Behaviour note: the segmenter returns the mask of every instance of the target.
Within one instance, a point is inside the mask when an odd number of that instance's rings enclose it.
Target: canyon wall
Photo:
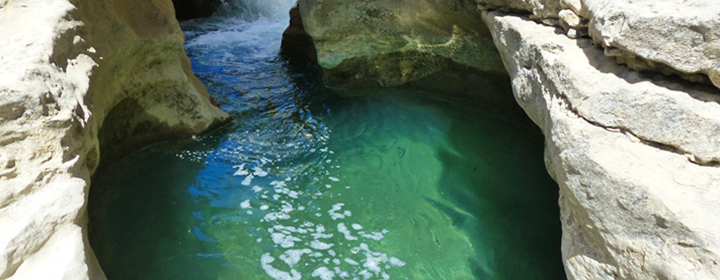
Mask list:
[[[105,279],[88,243],[86,207],[90,178],[101,160],[116,158],[143,145],[156,141],[198,134],[221,123],[229,117],[218,108],[204,87],[190,70],[190,62],[183,49],[183,37],[170,0],[0,0],[0,230],[0,279]]]
[[[373,85],[392,86],[408,84],[425,79],[434,80],[438,88],[458,88],[452,79],[444,80],[436,73],[471,70],[476,75],[466,81],[484,75],[497,77],[508,74],[515,100],[542,130],[546,139],[545,157],[548,171],[559,185],[562,229],[562,255],[568,279],[720,279],[720,224],[720,189],[716,188],[720,178],[720,40],[720,2],[709,0],[674,1],[666,0],[559,0],[392,1],[300,0],[295,8],[284,46],[297,45],[304,50],[289,55],[307,56],[310,41],[316,49],[317,64],[322,68],[329,83],[349,87]],[[467,95],[492,96],[482,83],[460,89]]]

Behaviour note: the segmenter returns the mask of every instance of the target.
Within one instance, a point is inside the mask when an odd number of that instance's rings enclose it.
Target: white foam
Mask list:
[[[349,258],[345,258],[344,261],[351,265],[356,266],[360,264],[356,261]]]
[[[313,277],[318,277],[321,279],[333,279],[335,275],[335,272],[332,271],[325,267],[319,267],[319,268],[315,270],[312,274]]]
[[[311,240],[310,247],[312,248],[320,250],[325,250],[329,249],[335,245],[336,244],[331,244],[325,243],[321,241],[317,240],[313,240],[312,242]]]
[[[298,198],[298,192],[294,191],[289,191],[288,194],[289,197],[296,199]]]
[[[389,260],[392,265],[395,266],[401,267],[405,265],[405,262],[402,261],[394,257],[391,257]]]
[[[340,181],[338,178],[334,177],[330,176],[332,177],[327,177],[332,181],[336,182]]]
[[[290,215],[280,212],[272,212],[267,214],[266,214],[263,219],[266,221],[285,220],[289,219],[290,217]]]
[[[248,186],[252,183],[251,182],[254,177],[251,173],[249,176],[248,174],[245,178],[241,183],[243,185]]]
[[[338,231],[343,234],[347,240],[357,240],[357,237],[351,235],[351,233],[345,225],[344,223],[339,223],[337,227]]]
[[[283,248],[289,248],[294,246],[296,241],[300,241],[302,240],[291,235],[287,235],[282,233],[272,233],[271,235],[273,242],[274,243],[279,245]]]
[[[301,278],[300,273],[293,269],[290,273],[277,269],[270,265],[275,259],[269,253],[265,253],[261,258],[261,266],[265,271],[267,275],[276,280],[300,280]]]
[[[366,253],[366,259],[364,264],[362,265],[365,267],[369,270],[373,272],[377,275],[381,272],[381,268],[379,266],[380,262],[380,258],[374,256],[370,253]]]
[[[281,188],[286,186],[286,183],[283,181],[273,181],[269,184],[277,188]]]
[[[240,203],[240,205],[242,209],[246,209],[251,208],[250,202],[249,199],[244,201]]]
[[[268,172],[262,170],[260,167],[257,166],[253,168],[254,170],[253,174],[259,177],[264,177],[268,175]]]
[[[301,259],[303,254],[307,253],[311,253],[312,251],[308,249],[297,250],[295,249],[285,251],[280,257],[280,259],[284,261],[289,267],[294,267]]]
[[[341,208],[345,205],[342,203],[338,203],[333,205],[331,210],[328,211],[328,212],[333,220],[339,219],[343,219],[347,216],[351,216],[351,212],[349,211],[344,211],[342,214],[340,213],[335,212],[343,209]]]
[[[244,169],[245,164],[240,164],[242,165],[237,165],[232,167],[237,168],[236,172],[232,175],[235,176],[244,176],[249,174],[247,170]]]
[[[281,208],[280,211],[287,213],[292,212],[294,209],[294,207],[290,204],[286,202],[283,201],[284,203]]]
[[[354,223],[351,225],[353,229],[358,230],[360,230],[364,228],[361,225]]]
[[[365,280],[369,279],[374,276],[371,273],[366,270],[363,270],[358,273],[363,276]]]
[[[382,233],[378,232],[374,232],[371,234],[362,234],[361,236],[366,238],[371,239],[378,241],[383,239],[384,237],[384,235]]]

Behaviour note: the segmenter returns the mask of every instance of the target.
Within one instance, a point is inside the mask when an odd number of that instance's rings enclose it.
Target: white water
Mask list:
[[[240,203],[241,212],[233,215],[233,220],[243,220],[248,228],[255,228],[254,239],[259,244],[274,244],[275,249],[264,252],[257,260],[267,275],[274,279],[300,279],[304,276],[323,279],[347,278],[352,279],[389,279],[388,269],[405,266],[405,262],[382,252],[371,249],[390,231],[386,229],[367,229],[352,218],[352,212],[343,209],[344,203],[340,202],[333,203],[330,209],[324,209],[334,192],[336,196],[332,201],[340,201],[341,192],[351,186],[333,186],[342,183],[339,175],[333,175],[332,170],[341,166],[332,164],[332,153],[327,146],[329,130],[313,126],[317,122],[309,115],[304,121],[315,129],[302,135],[313,135],[312,139],[305,139],[284,141],[279,145],[306,153],[305,157],[316,158],[318,163],[307,163],[325,169],[325,178],[314,178],[319,187],[311,193],[300,183],[305,172],[283,170],[281,162],[285,158],[281,155],[273,159],[242,156],[234,160],[242,160],[233,175],[239,177],[241,185],[252,188],[254,195]],[[183,23],[188,38],[186,45],[189,54],[201,56],[200,62],[212,66],[221,65],[246,79],[255,81],[250,87],[257,89],[257,94],[264,95],[269,83],[291,84],[288,80],[282,81],[282,70],[272,71],[276,78],[262,74],[280,63],[277,58],[283,32],[289,20],[287,13],[294,1],[252,2],[231,0],[210,20]],[[207,155],[219,158],[242,154],[247,151],[232,152],[233,148],[259,146],[242,143],[247,139],[257,136],[254,131],[245,131],[229,137],[227,141],[232,143],[218,153]],[[268,148],[278,150],[277,141],[272,141]],[[303,268],[297,267],[302,259]],[[311,274],[303,275],[310,268]],[[238,254],[229,250],[226,254]],[[289,95],[293,94],[292,90],[286,90]],[[224,108],[230,111],[238,108]],[[209,233],[214,236],[223,233]],[[236,232],[230,234],[244,234]]]

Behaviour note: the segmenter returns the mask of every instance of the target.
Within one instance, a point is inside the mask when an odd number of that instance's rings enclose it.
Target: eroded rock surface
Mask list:
[[[546,134],[546,161],[548,169],[560,186],[563,233],[562,249],[566,270],[570,279],[717,279],[720,275],[720,225],[711,221],[720,219],[720,189],[715,187],[720,177],[720,168],[693,163],[698,158],[715,159],[719,146],[715,142],[720,132],[720,96],[711,93],[716,89],[668,79],[661,75],[642,75],[618,65],[588,40],[572,40],[557,34],[556,28],[541,25],[520,17],[486,13],[484,17],[493,33],[512,81],[517,101]]]
[[[87,242],[86,202],[91,175],[97,167],[101,157],[116,155],[152,141],[200,133],[226,119],[227,115],[214,105],[207,91],[192,73],[182,45],[183,36],[176,20],[170,0],[134,1],[0,0],[0,123],[0,255],[0,279],[105,279]]]
[[[423,0],[419,1],[387,1],[381,0],[359,1],[331,0],[318,1],[312,0],[300,0],[293,15],[301,17],[302,28],[312,39],[316,52],[317,62],[324,71],[326,82],[333,86],[348,87],[395,86],[406,84],[418,84],[426,87],[436,87],[439,79],[456,81],[444,83],[446,91],[457,93],[491,87],[495,84],[484,81],[483,76],[498,76],[491,80],[507,79],[490,35],[481,19],[475,3],[468,1]],[[298,23],[289,27],[288,32],[296,33]],[[286,44],[302,46],[304,42],[291,42]]]
[[[720,49],[720,2],[708,0],[675,1],[671,0],[646,0],[638,1],[616,0],[582,0],[582,8],[577,12],[589,21],[589,32],[593,39],[607,49],[606,54],[618,57],[619,61],[639,70],[648,70],[655,69],[668,73],[668,67],[681,73],[692,74],[710,74],[716,85],[720,86],[720,57],[717,53]],[[690,78],[698,81],[700,77]]]
[[[478,7],[482,9],[526,12],[532,14],[531,18],[552,25],[563,26],[571,38],[584,34],[590,36],[596,44],[604,48],[606,55],[615,57],[619,63],[627,65],[632,69],[657,71],[668,75],[675,74],[694,82],[706,82],[710,80],[715,86],[720,87],[720,15],[720,2],[709,0],[691,0],[687,1],[659,0],[525,0],[519,1],[497,0],[476,0]]]

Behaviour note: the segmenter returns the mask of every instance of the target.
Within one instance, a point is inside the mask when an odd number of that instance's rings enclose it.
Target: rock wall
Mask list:
[[[381,85],[392,86],[410,82],[418,76],[404,75],[404,64],[396,63],[384,68],[383,61],[396,55],[387,55],[388,50],[400,50],[402,61],[426,61],[425,56],[436,55],[491,74],[497,72],[497,64],[485,54],[493,54],[488,43],[465,44],[467,51],[436,51],[425,46],[449,46],[475,27],[473,42],[484,42],[490,34],[511,80],[515,100],[544,132],[546,139],[546,167],[560,187],[563,262],[569,279],[720,279],[720,225],[720,190],[715,187],[720,177],[720,97],[719,92],[720,2],[709,0],[674,1],[636,0],[475,0],[470,9],[467,1],[432,3],[428,1],[383,3],[334,0],[299,0],[298,5],[300,19],[317,50],[318,63],[332,83],[340,65],[350,65],[341,77],[355,79],[370,76]],[[414,29],[435,28],[447,30],[449,25],[453,31],[450,40],[412,35]],[[474,11],[486,24],[463,25],[458,22],[468,22]],[[376,8],[389,16],[390,20],[368,19]],[[452,11],[454,6],[460,7],[462,16]],[[416,52],[403,51],[415,47]]]
[[[183,50],[183,35],[175,18],[171,0],[111,0],[105,1],[83,0],[0,0],[0,124],[0,257],[0,279],[105,279],[88,243],[86,205],[91,176],[101,160],[115,156],[153,141],[201,133],[229,117],[214,105],[207,91],[190,70],[190,63]]]
[[[542,129],[546,137],[546,164],[550,173],[560,186],[561,217],[563,228],[562,251],[568,279],[720,279],[719,254],[720,225],[711,221],[720,220],[720,189],[714,188],[720,178],[720,168],[697,163],[698,158],[712,158],[720,147],[715,143],[720,129],[720,96],[713,87],[692,84],[658,74],[642,74],[618,65],[589,39],[572,40],[556,32],[557,28],[542,25],[521,17],[486,12],[484,16],[493,33],[513,82],[516,100]]]

